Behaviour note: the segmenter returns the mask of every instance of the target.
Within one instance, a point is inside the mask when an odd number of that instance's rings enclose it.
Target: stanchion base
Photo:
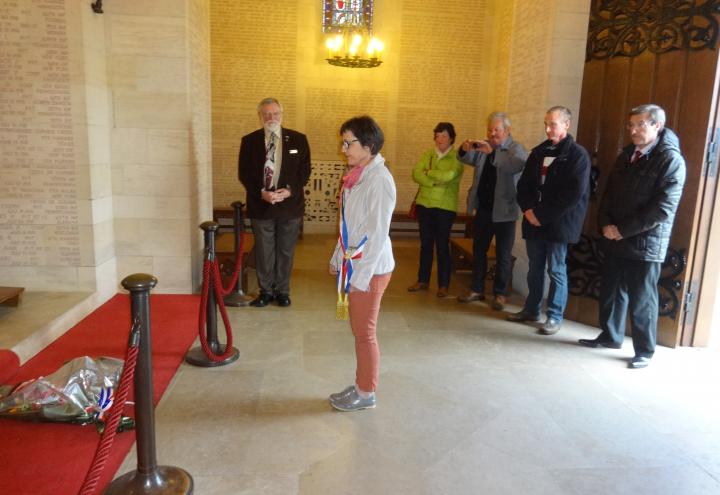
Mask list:
[[[204,367],[216,367],[234,363],[239,357],[239,350],[233,347],[233,352],[227,359],[220,361],[214,361],[209,358],[201,346],[199,346],[190,350],[186,353],[185,360],[188,363],[195,366]],[[225,348],[218,345],[210,345],[216,355],[224,354]]]
[[[137,494],[158,495],[162,494],[185,495],[192,495],[194,488],[193,478],[189,473],[180,468],[169,466],[158,466],[154,473],[144,474],[140,474],[137,470],[127,473],[116,479],[104,490],[104,495],[120,495]]]
[[[224,302],[226,306],[239,307],[247,307],[252,300],[252,298],[247,296],[242,292],[234,292],[224,297]]]

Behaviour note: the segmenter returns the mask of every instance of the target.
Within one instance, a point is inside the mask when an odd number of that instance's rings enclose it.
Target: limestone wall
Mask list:
[[[191,169],[191,182],[190,199],[191,211],[190,218],[191,260],[193,287],[198,288],[202,281],[202,256],[203,240],[198,227],[203,221],[212,220],[212,164],[211,113],[210,52],[210,13],[209,4],[211,0],[194,0],[188,4],[187,26],[188,38],[189,104],[190,115],[189,154]]]
[[[570,108],[574,117],[571,132],[575,133],[577,125],[589,12],[590,0],[558,0],[551,2],[538,2],[531,0],[516,0],[511,6],[507,4],[498,8],[502,11],[498,18],[503,38],[510,41],[504,45],[500,58],[507,60],[507,69],[503,61],[497,63],[505,69],[499,76],[507,79],[496,81],[494,88],[498,106],[504,106],[513,118],[513,133],[516,139],[530,147],[534,146],[546,138],[543,127],[544,112],[551,106],[562,105]]]
[[[113,210],[110,184],[109,125],[104,47],[104,27],[79,2],[60,0],[29,2],[18,0],[0,0],[2,44],[0,51],[0,178],[0,284],[56,290],[79,290],[112,292],[115,281],[115,257],[112,222]]]
[[[105,14],[109,84],[112,103],[113,125],[111,133],[115,231],[119,278],[135,272],[153,273],[159,280],[157,292],[188,292],[197,286],[198,278],[193,284],[193,261],[197,262],[201,232],[197,229],[198,217],[207,215],[207,192],[209,181],[207,168],[209,133],[207,111],[207,57],[203,55],[203,46],[207,46],[207,15],[202,12],[207,2],[166,1],[152,3],[137,1],[109,2]]]
[[[0,161],[0,284],[47,290],[84,290],[113,295],[122,277],[135,272],[150,272],[159,278],[158,292],[189,292],[198,286],[201,236],[197,224],[211,218],[210,82],[209,77],[209,8],[207,0],[182,0],[106,2],[103,15],[91,12],[90,2],[75,0],[0,0],[0,72],[0,142],[3,150]]]

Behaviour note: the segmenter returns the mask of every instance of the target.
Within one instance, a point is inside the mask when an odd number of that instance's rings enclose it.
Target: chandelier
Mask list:
[[[384,45],[380,40],[372,36],[373,12],[373,0],[324,0],[323,19],[323,32],[327,34],[326,42],[327,54],[326,61],[331,65],[350,68],[371,68],[379,66],[382,62],[381,57]]]
[[[353,68],[371,68],[379,66],[382,62],[381,57],[384,46],[383,42],[376,38],[358,31],[350,30],[344,30],[337,34],[330,36],[326,39],[326,46],[328,50],[328,58],[325,60],[330,64],[335,66]]]

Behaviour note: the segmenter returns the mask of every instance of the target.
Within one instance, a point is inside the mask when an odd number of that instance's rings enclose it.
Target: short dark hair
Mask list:
[[[340,135],[347,131],[352,132],[362,146],[367,146],[373,156],[381,150],[384,143],[384,135],[382,130],[378,124],[369,115],[364,115],[351,118],[342,124],[340,130]]]
[[[561,114],[565,122],[570,122],[572,119],[572,114],[569,108],[562,106],[558,105],[552,107],[547,110],[546,114],[557,112]]]
[[[451,144],[455,142],[456,134],[453,124],[449,122],[439,122],[433,130],[434,134],[440,133],[444,131],[447,132],[451,140]]]

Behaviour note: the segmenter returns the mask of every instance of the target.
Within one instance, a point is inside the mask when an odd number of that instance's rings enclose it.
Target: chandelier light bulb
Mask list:
[[[380,55],[384,47],[382,42],[378,39],[369,35],[366,36],[360,32],[347,29],[334,36],[326,38],[325,43],[328,53],[327,62],[336,66],[354,68],[369,68],[379,66],[382,62]]]

